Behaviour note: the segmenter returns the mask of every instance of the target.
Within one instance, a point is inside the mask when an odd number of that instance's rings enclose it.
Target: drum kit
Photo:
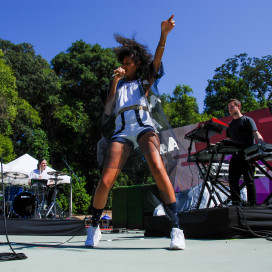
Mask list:
[[[1,207],[5,204],[6,210],[6,216],[9,217],[32,218],[39,219],[51,219],[61,218],[65,217],[65,213],[60,207],[57,202],[57,186],[62,179],[61,176],[67,175],[66,173],[59,171],[54,171],[46,173],[54,177],[47,179],[32,179],[30,186],[22,186],[19,180],[24,179],[28,179],[29,176],[23,173],[15,172],[4,172],[3,177],[5,185],[4,192],[0,193],[0,199]]]

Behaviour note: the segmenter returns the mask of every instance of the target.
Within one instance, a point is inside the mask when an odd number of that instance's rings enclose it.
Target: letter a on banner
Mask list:
[[[168,149],[164,144],[160,144],[160,154],[165,154],[172,151],[176,149],[179,149],[177,142],[175,141],[173,137],[169,137],[168,140]]]
[[[170,152],[176,149],[179,149],[177,142],[175,141],[173,137],[169,137],[168,144],[168,152]]]
[[[168,153],[167,147],[163,144],[160,144],[160,154],[164,154]]]

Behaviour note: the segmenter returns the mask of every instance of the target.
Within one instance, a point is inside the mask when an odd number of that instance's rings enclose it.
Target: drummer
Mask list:
[[[47,180],[47,183],[45,195],[47,202],[47,206],[50,206],[52,202],[54,192],[54,188],[55,187],[51,186],[55,184],[54,181],[50,180],[50,175],[48,174],[48,170],[46,169],[47,165],[47,163],[46,159],[42,158],[38,160],[38,162],[37,169],[32,170],[29,176],[29,186],[31,186],[31,180],[34,179],[39,180],[37,179]]]
[[[47,168],[46,170],[47,165],[47,161],[43,158],[42,158],[38,160],[38,162],[37,169],[35,169],[30,172],[29,179],[29,186],[31,186],[31,180],[34,179],[42,179],[47,180],[49,179],[49,175],[47,173]]]

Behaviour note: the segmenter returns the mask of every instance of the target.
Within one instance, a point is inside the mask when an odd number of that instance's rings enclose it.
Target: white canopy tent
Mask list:
[[[28,177],[31,171],[37,168],[38,160],[34,158],[28,154],[24,154],[16,159],[4,165],[3,166],[3,171],[6,172],[13,172],[22,173],[27,175],[27,177],[22,179],[16,179],[8,177],[5,178],[5,183],[8,183],[20,185],[28,185]],[[71,181],[71,177],[67,175],[62,176],[58,177],[62,179],[63,180],[59,180],[57,184],[70,183]],[[52,168],[48,166],[47,167],[48,172],[52,172],[57,171]],[[56,176],[52,175],[52,179]]]

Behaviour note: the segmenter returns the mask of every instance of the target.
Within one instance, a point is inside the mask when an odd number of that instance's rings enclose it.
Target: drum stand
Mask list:
[[[6,209],[6,213],[8,218],[12,215],[13,211],[12,210],[12,200],[10,198],[10,191],[11,185],[9,184],[5,189],[4,193],[6,193],[5,201]]]
[[[51,179],[52,181],[53,179],[55,183],[54,187],[54,190],[52,198],[52,202],[49,206],[46,213],[45,217],[47,218],[51,218],[55,219],[57,218],[62,219],[64,216],[64,211],[62,210],[57,202],[56,198],[57,196],[57,181],[62,180],[56,176],[56,177]]]
[[[6,195],[5,199],[6,211],[7,217],[9,218],[13,216],[16,216],[12,207],[13,206],[13,202],[16,196],[19,194],[23,191],[23,188],[20,186],[14,186],[13,187],[12,182],[9,182],[7,187],[5,188],[5,192],[4,192]],[[17,189],[14,191],[12,191],[12,187],[13,188]]]
[[[35,211],[34,218],[37,219],[41,219],[45,217],[45,213],[46,211],[45,206],[46,208],[45,199],[45,194],[46,186],[39,184],[38,185],[37,183],[36,188],[34,188],[34,195],[36,196],[35,207]]]

